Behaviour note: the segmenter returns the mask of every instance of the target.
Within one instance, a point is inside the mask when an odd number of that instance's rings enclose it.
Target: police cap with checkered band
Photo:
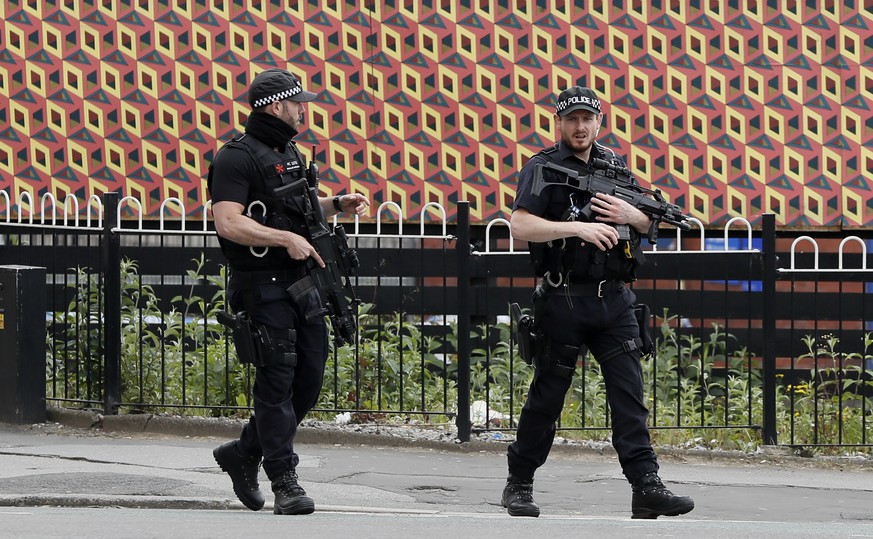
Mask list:
[[[248,100],[253,109],[256,109],[274,102],[288,99],[299,102],[309,102],[317,98],[317,94],[304,90],[300,82],[293,74],[286,70],[277,68],[272,68],[264,71],[255,76],[250,85],[248,93]]]
[[[602,112],[601,103],[592,89],[585,87],[575,86],[562,91],[555,102],[556,114],[563,117],[572,112],[580,109],[589,111],[599,115]]]

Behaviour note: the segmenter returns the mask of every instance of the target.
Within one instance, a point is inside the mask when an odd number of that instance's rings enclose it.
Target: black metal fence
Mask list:
[[[644,366],[653,432],[666,437],[677,431],[703,443],[725,431],[748,432],[751,441],[809,446],[869,446],[872,305],[867,293],[873,272],[867,269],[869,236],[803,235],[776,231],[774,217],[767,215],[757,231],[741,218],[717,232],[698,230],[684,236],[665,229],[633,286],[639,300],[651,306],[657,350]],[[214,231],[204,214],[192,229],[180,200],[168,199],[158,221],[143,221],[136,199],[109,194],[89,199],[82,211],[70,196],[60,207],[48,194],[36,205],[25,194],[14,204],[0,191],[0,265],[21,264],[47,267],[47,400],[66,406],[93,407],[115,414],[121,409],[208,415],[248,413],[252,370],[240,365],[214,313],[223,308],[224,270]],[[483,226],[470,227],[468,205],[459,203],[456,222],[448,223],[443,208],[432,203],[409,225],[396,204],[385,203],[377,211],[375,222],[345,225],[362,264],[354,282],[363,301],[358,345],[333,350],[317,412],[325,414],[353,413],[364,419],[395,417],[453,420],[463,441],[475,430],[513,430],[532,372],[517,356],[508,307],[512,301],[527,305],[534,284],[525,248],[512,240],[507,221],[498,219]],[[559,428],[608,434],[610,420],[597,363],[582,357]]]

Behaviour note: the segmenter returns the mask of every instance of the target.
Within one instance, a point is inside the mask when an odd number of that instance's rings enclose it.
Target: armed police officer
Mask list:
[[[580,354],[587,348],[601,365],[612,421],[613,441],[623,472],[632,487],[632,512],[634,518],[656,518],[661,515],[679,515],[693,510],[692,499],[675,495],[662,485],[646,422],[648,411],[643,400],[640,329],[634,309],[635,295],[625,284],[635,279],[634,270],[642,260],[639,237],[651,234],[652,222],[647,215],[621,198],[600,192],[593,195],[556,183],[544,189],[542,183],[543,166],[550,163],[587,175],[596,159],[610,168],[625,170],[625,162],[614,152],[595,141],[603,119],[601,102],[592,89],[576,86],[563,90],[557,98],[554,120],[561,137],[557,144],[534,155],[521,170],[511,222],[512,236],[529,242],[536,270],[543,279],[534,296],[534,323],[538,330],[532,359],[536,369],[519,421],[517,439],[508,448],[508,478],[501,500],[510,515],[537,517],[541,511],[533,498],[534,472],[545,463],[554,440],[556,425]],[[580,219],[580,208],[590,208],[591,219]]]
[[[332,197],[306,197],[307,162],[292,140],[304,120],[305,104],[317,98],[317,94],[304,90],[298,78],[285,69],[267,69],[252,79],[247,96],[253,110],[246,121],[244,133],[224,145],[217,153],[209,169],[208,183],[216,232],[231,272],[226,296],[235,316],[233,338],[240,361],[257,365],[253,389],[254,412],[238,438],[214,449],[214,459],[232,480],[234,492],[247,508],[259,511],[266,502],[259,488],[258,475],[261,462],[275,495],[274,514],[307,514],[314,511],[314,502],[298,483],[296,469],[299,459],[293,444],[297,427],[316,402],[322,385],[328,350],[328,330],[323,316],[310,316],[323,311],[317,290],[294,295],[289,291],[306,276],[306,263],[326,266],[318,251],[306,238],[306,217],[315,199],[326,217],[342,211],[365,214],[370,202],[360,193]]]

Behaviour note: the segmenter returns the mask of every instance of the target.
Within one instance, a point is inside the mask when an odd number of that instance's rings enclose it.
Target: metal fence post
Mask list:
[[[457,262],[458,321],[457,325],[458,379],[458,412],[456,423],[458,434],[458,439],[462,442],[469,442],[471,433],[470,400],[470,356],[471,352],[470,333],[470,267],[471,261],[470,238],[469,201],[458,202],[458,216],[456,252]]]
[[[0,357],[0,421],[16,423],[37,423],[46,421],[46,268],[17,265],[0,266]]]
[[[777,270],[775,214],[764,214],[762,220],[763,276],[762,282],[763,302],[762,319],[763,341],[763,441],[765,445],[777,445],[776,408],[776,353],[775,342],[776,328],[775,311]]]
[[[99,271],[103,274],[104,290],[104,306],[103,310],[104,324],[104,413],[108,415],[118,414],[118,407],[121,401],[121,282],[120,237],[112,231],[118,227],[118,214],[119,198],[118,193],[109,192],[103,194],[103,203],[105,208],[101,267]]]

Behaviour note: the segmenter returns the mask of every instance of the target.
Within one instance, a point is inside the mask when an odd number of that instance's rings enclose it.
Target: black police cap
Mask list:
[[[558,97],[555,104],[556,112],[559,116],[564,116],[573,111],[581,109],[585,110],[598,114],[602,113],[601,102],[593,90],[587,87],[575,86],[567,89],[561,92]]]
[[[250,85],[248,93],[248,100],[252,108],[258,108],[269,104],[273,102],[288,99],[300,102],[308,102],[317,98],[317,94],[304,90],[300,82],[293,74],[286,70],[277,68],[272,68],[264,71],[255,76]]]

